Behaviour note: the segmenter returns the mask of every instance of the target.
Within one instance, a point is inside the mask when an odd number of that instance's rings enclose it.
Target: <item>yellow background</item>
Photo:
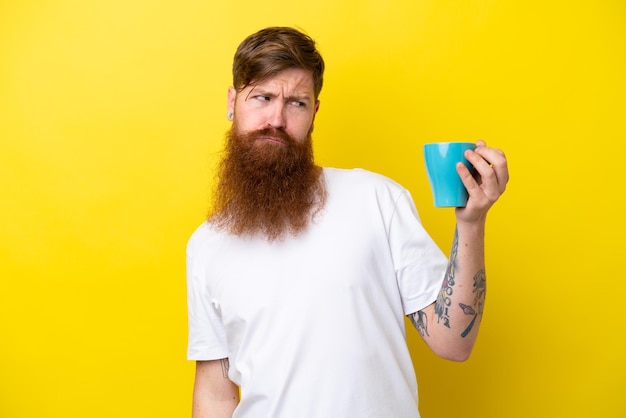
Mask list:
[[[624,331],[624,201],[626,62],[626,4],[621,0],[560,1],[432,0],[291,2],[287,1],[21,0],[0,3],[0,417],[189,417],[193,364],[185,360],[186,332],[184,253],[187,238],[206,213],[213,170],[226,128],[226,97],[233,51],[245,35],[269,25],[296,25],[317,39],[328,66],[314,138],[319,163],[342,167],[363,167],[386,174],[409,187],[432,237],[448,252],[454,226],[453,211],[433,208],[422,160],[421,145],[428,141],[484,139],[508,154],[512,178],[507,192],[490,214],[487,237],[488,302],[482,330],[472,359],[461,364],[436,359],[410,330],[410,343],[420,384],[421,411],[424,417],[624,417],[626,377]]]

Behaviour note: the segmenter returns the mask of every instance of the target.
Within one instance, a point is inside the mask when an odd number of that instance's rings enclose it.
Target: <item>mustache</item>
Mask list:
[[[260,138],[269,137],[277,138],[282,141],[290,145],[295,144],[298,142],[285,131],[282,129],[272,127],[268,127],[262,129],[251,131],[245,134],[246,139],[253,141]]]

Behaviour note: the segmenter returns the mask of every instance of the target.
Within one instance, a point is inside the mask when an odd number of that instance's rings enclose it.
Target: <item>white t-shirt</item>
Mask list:
[[[408,191],[386,177],[363,170],[345,170],[324,168],[328,195],[325,208],[302,234],[277,242],[269,242],[262,238],[243,238],[215,231],[209,223],[202,224],[190,238],[187,249],[189,329],[188,360],[230,359],[229,378],[241,388],[241,401],[233,416],[239,418],[418,418],[416,377],[406,343],[404,315],[418,311],[436,300],[448,261],[423,228]]]

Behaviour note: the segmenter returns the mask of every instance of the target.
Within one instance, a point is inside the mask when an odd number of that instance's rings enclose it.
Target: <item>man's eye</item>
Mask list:
[[[270,101],[270,97],[269,96],[259,95],[254,97],[256,98],[256,99],[260,101]]]
[[[292,104],[298,107],[306,107],[306,103],[301,101],[293,101]]]

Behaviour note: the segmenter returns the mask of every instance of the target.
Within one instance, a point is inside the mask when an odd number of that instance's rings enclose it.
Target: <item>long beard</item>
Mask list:
[[[272,128],[240,134],[234,124],[227,136],[225,154],[219,167],[217,185],[214,193],[212,210],[208,220],[220,229],[239,236],[250,236],[261,235],[271,241],[280,239],[289,234],[296,235],[305,230],[311,220],[323,207],[326,195],[321,168],[314,164],[312,145],[310,132],[305,141],[299,142],[290,137],[286,132]],[[256,139],[269,136],[282,138],[284,145]]]

